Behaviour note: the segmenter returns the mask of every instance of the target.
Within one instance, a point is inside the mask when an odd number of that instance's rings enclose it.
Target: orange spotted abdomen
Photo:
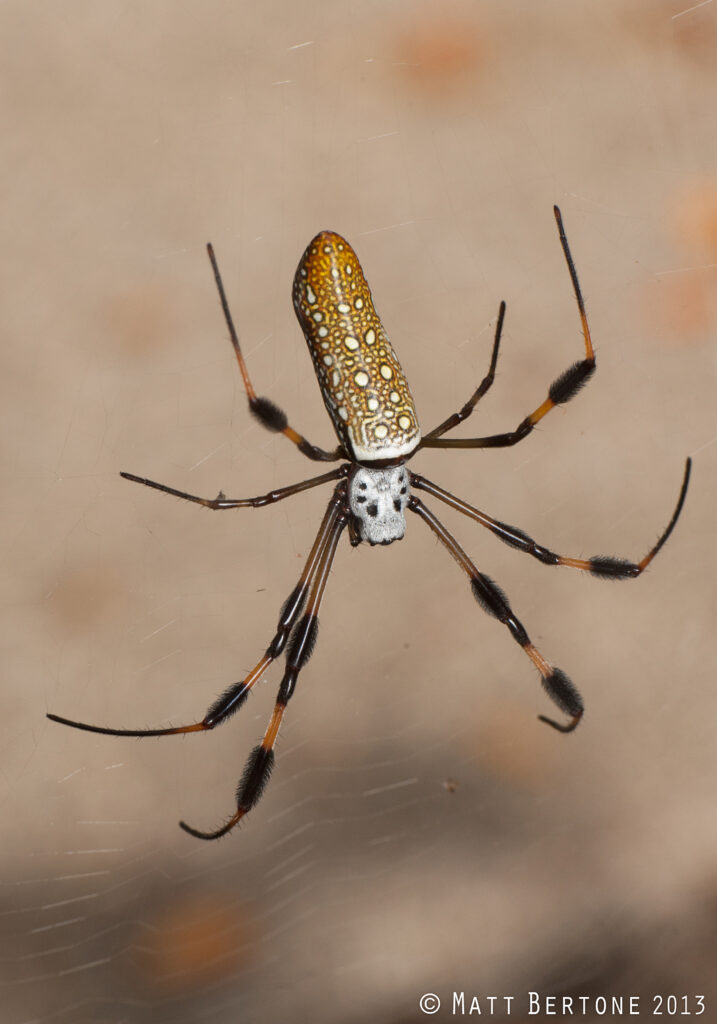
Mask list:
[[[315,237],[304,252],[294,277],[293,298],[295,311],[310,350],[323,398],[337,434],[348,455],[356,461],[365,462],[408,457],[417,447],[421,438],[413,400],[402,370],[374,308],[371,293],[356,255],[351,246],[338,234],[324,230]]]

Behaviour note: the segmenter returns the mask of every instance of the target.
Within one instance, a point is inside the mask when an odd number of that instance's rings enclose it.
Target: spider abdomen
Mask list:
[[[295,311],[310,350],[323,398],[337,434],[348,455],[355,461],[366,462],[407,457],[418,447],[421,437],[413,399],[401,367],[374,308],[370,290],[357,257],[349,243],[336,233],[323,231],[314,238],[303,254],[294,278],[293,297]]]

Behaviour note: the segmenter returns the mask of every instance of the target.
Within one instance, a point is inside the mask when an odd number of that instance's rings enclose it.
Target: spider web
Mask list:
[[[216,3],[193,5],[67,4],[49,13],[18,2],[3,5],[8,124],[5,381],[6,553],[2,1021],[35,1022],[415,1021],[422,993],[438,993],[447,1019],[451,994],[514,996],[513,1019],[527,1011],[526,994],[641,995],[707,993],[715,943],[713,601],[714,351],[717,184],[703,170],[714,166],[714,79],[706,52],[716,30],[711,5],[543,4],[426,4]],[[313,474],[317,469],[250,420],[202,247],[213,240],[256,388],[285,407],[294,426],[324,446],[332,435],[288,299],[295,262],[310,236],[328,226],[355,244],[427,430],[461,405],[486,371],[499,300],[509,301],[498,380],[463,435],[510,429],[543,400],[550,381],[582,354],[578,318],[549,208],[560,201],[597,341],[598,375],[577,401],[547,417],[529,440],[506,452],[422,452],[416,470],[564,554],[641,556],[670,517],[686,454],[700,452],[682,523],[645,580],[621,587],[541,567],[447,510],[435,508],[481,568],[504,587],[535,644],[577,681],[590,712],[575,737],[559,738],[534,720],[548,706],[532,667],[506,631],[476,608],[464,578],[415,517],[403,542],[382,550],[340,545],[321,617],[320,640],[285,716],[271,785],[240,831],[213,845],[189,840],[176,820],[211,829],[233,812],[236,781],[270,714],[282,666],[274,666],[237,717],[209,735],[135,741],[64,730],[42,720],[44,710],[118,728],[192,722],[260,657],[307,555],[331,490],[313,491],[271,508],[215,514],[120,480],[123,469],[202,495],[252,496]]]

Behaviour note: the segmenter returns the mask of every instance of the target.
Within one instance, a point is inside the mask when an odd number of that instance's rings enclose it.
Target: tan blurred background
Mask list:
[[[43,5],[16,0],[1,7],[2,96],[4,541],[1,969],[3,1022],[414,1022],[421,993],[515,996],[511,1020],[524,1019],[527,993],[641,996],[647,1017],[655,994],[713,995],[717,928],[715,796],[715,330],[717,316],[717,4],[655,0],[430,2],[77,2]],[[550,207],[559,202],[585,291],[599,366],[589,388],[511,451],[422,452],[412,467],[564,554],[643,556],[670,517],[688,453],[694,457],[693,483],[678,530],[643,579],[621,585],[539,565],[455,514],[436,508],[482,569],[501,583],[537,645],[578,682],[588,709],[579,731],[563,738],[535,720],[550,709],[532,667],[501,626],[481,613],[456,567],[416,518],[404,542],[385,549],[340,547],[327,595],[318,647],[289,708],[271,786],[240,832],[212,846],[180,833],[177,819],[210,829],[231,812],[237,777],[268,716],[280,673],[275,669],[236,719],[214,734],[140,742],[72,732],[44,720],[46,710],[106,725],[137,727],[192,721],[261,655],[311,545],[329,491],[311,492],[266,510],[215,514],[120,480],[123,469],[202,495],[250,496],[318,472],[291,445],[251,423],[203,247],[214,241],[254,380],[319,445],[333,438],[289,299],[294,267],[307,241],[322,227],[342,231],[357,248],[386,327],[407,373],[426,430],[462,404],[486,369],[499,300],[509,302],[498,381],[464,436],[510,429],[541,401],[551,380],[582,353],[579,322]]]

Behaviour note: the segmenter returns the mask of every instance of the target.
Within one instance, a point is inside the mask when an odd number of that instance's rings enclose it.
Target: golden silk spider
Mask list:
[[[201,498],[129,473],[120,474],[127,479],[215,510],[265,506],[331,481],[337,482],[299,581],[281,608],[276,633],[262,657],[243,680],[230,686],[210,707],[202,721],[186,726],[137,730],[104,728],[49,714],[49,719],[75,728],[108,735],[141,737],[182,734],[211,730],[237,712],[265,671],[286,649],[286,665],[270,721],[260,744],[252,750],[237,790],[237,811],[217,830],[205,833],[180,821],[181,827],[194,837],[210,840],[226,835],[257,803],[270,776],[280,724],[300,673],[312,653],[318,634],[318,614],[337,545],[345,527],[351,543],[389,544],[404,537],[406,508],[422,519],[462,569],[481,608],[506,626],[538,671],[548,696],[568,718],[562,723],[540,715],[540,719],[565,734],[576,727],[584,712],[582,697],[566,674],[543,657],[514,613],[504,592],[478,569],[457,541],[415,492],[421,490],[487,528],[503,542],[549,565],[566,565],[605,579],[630,579],[640,575],[667,541],[681,512],[689,483],[691,460],[687,459],[679,497],[670,521],[655,545],[638,563],[609,555],[583,559],[560,556],[541,545],[521,530],[493,518],[405,467],[420,448],[504,448],[521,442],[551,409],[570,400],[592,376],[596,364],[583,298],[558,207],[553,209],[581,320],[586,354],[555,379],[545,400],[512,431],[475,438],[445,438],[445,434],[468,418],[493,383],[506,307],[500,304],[488,373],[463,407],[422,436],[409,386],[373,305],[371,293],[355,252],[340,235],[324,230],[313,239],[301,258],[293,283],[293,305],[311,354],[322,395],[340,444],[330,452],[314,445],[290,426],[286,414],[269,399],[256,396],[240,347],[212,246],[207,247],[225,318],[252,414],[268,430],[283,434],[308,458],[315,461],[345,460],[339,468],[255,498]]]

